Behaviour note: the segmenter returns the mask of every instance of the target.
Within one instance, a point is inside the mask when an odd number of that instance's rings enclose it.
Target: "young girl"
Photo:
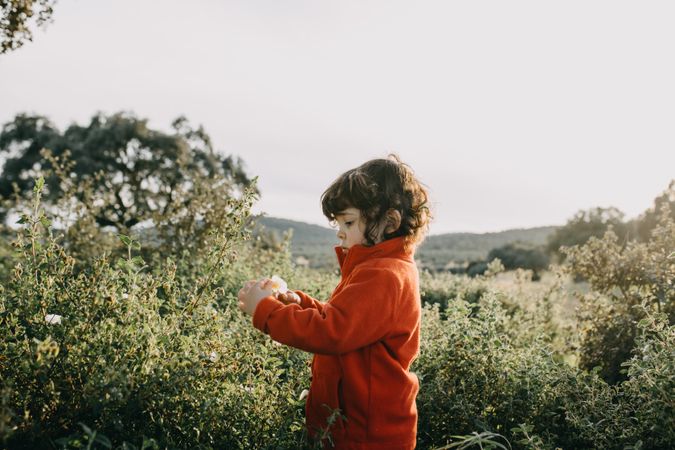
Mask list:
[[[421,307],[417,269],[413,257],[415,246],[423,240],[430,219],[427,191],[415,177],[411,169],[391,154],[388,159],[375,159],[342,174],[324,193],[321,200],[324,215],[338,226],[340,245],[335,247],[341,270],[341,280],[328,301],[321,302],[300,291],[274,295],[270,280],[248,281],[239,293],[239,307],[253,316],[253,325],[279,342],[313,353],[311,386],[306,402],[306,420],[310,436],[319,439],[328,430],[334,447],[340,449],[414,449],[416,440],[417,414],[415,400],[419,387],[417,377],[408,370],[419,351],[419,340]]]

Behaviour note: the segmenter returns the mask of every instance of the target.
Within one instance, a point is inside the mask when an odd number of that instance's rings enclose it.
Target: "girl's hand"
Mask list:
[[[285,283],[284,281],[283,291],[277,290],[276,291],[274,286],[278,284],[279,280],[274,280],[269,278],[265,278],[260,281],[261,287],[265,289],[272,289],[275,298],[285,304],[300,304],[301,300],[299,296],[294,292],[290,290],[286,289]]]
[[[285,293],[277,293],[276,298],[280,301],[285,304],[296,304],[300,305],[301,301],[300,297],[294,292],[289,290]]]
[[[272,288],[263,288],[261,283],[260,283],[255,280],[249,280],[239,292],[238,294],[239,306],[242,311],[252,316],[259,302],[264,298],[273,295]]]

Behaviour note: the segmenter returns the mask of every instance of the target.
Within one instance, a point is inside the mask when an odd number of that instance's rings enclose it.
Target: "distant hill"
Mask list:
[[[258,226],[262,225],[267,232],[276,236],[276,239],[281,240],[284,233],[290,230],[292,231],[291,252],[296,259],[299,257],[306,258],[310,267],[320,268],[337,268],[337,264],[333,248],[338,242],[336,235],[336,231],[330,228],[287,219],[263,216],[256,219]]]
[[[425,266],[438,270],[442,269],[452,262],[459,263],[482,260],[486,258],[490,250],[514,242],[521,242],[537,246],[544,245],[549,237],[558,227],[554,226],[547,226],[524,229],[517,229],[488,233],[450,233],[438,235],[432,235],[427,237],[417,252],[417,258],[423,262]]]
[[[425,266],[435,270],[440,270],[453,263],[461,263],[485,259],[491,249],[516,241],[537,245],[544,245],[548,237],[558,227],[553,226],[519,229],[488,233],[451,233],[428,236],[416,254],[417,259]],[[337,264],[333,248],[338,242],[336,231],[330,228],[286,219],[271,217],[259,217],[256,222],[279,239],[288,230],[292,230],[291,252],[295,258],[301,257],[307,259],[310,267],[336,268]]]

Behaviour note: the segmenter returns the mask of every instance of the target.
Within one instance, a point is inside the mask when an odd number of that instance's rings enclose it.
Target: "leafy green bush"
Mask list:
[[[582,296],[579,319],[582,336],[580,354],[580,366],[587,369],[600,368],[603,378],[610,382],[616,382],[625,378],[626,374],[622,373],[621,364],[631,355],[637,330],[637,323],[644,317],[645,311],[641,306],[644,302],[652,312],[664,312],[672,325],[675,322],[675,224],[668,209],[664,208],[659,223],[652,231],[651,239],[646,242],[631,241],[624,245],[620,244],[616,235],[609,230],[601,239],[592,238],[584,245],[565,249],[570,273],[587,279],[594,291]]]
[[[646,448],[668,448],[675,440],[675,327],[670,325],[667,316],[658,315],[647,315],[638,324],[639,333],[636,338],[636,351],[631,359],[625,363],[628,379],[622,386],[626,399],[624,403],[627,415],[633,419],[632,423],[635,428],[635,434],[641,437],[642,445]]]
[[[229,227],[212,234],[212,247],[192,284],[177,278],[177,264],[169,259],[149,269],[137,254],[138,242],[123,235],[125,259],[115,261],[103,254],[89,266],[75,272],[75,260],[59,245],[39,204],[41,187],[38,183],[32,215],[21,218],[24,225],[15,244],[19,254],[9,283],[0,293],[0,326],[4,330],[0,343],[0,439],[10,448],[49,448],[51,442],[74,447],[93,433],[115,445],[140,446],[151,441],[159,447],[186,448],[293,448],[302,444],[302,405],[297,396],[308,386],[307,354],[276,345],[252,328],[236,308],[232,286],[216,286],[213,281],[224,276],[236,262],[235,253],[246,236],[245,219],[249,212],[251,193],[246,194],[233,209],[234,215]],[[265,261],[258,261],[258,267],[265,268]]]
[[[444,318],[437,305],[424,308],[421,353],[413,368],[422,382],[418,398],[419,420],[419,448],[432,448],[475,439],[477,431],[506,440],[515,448],[540,449],[568,448],[583,449],[667,448],[666,442],[672,442],[675,416],[672,400],[675,387],[674,365],[675,334],[665,320],[651,315],[640,323],[638,339],[641,347],[625,365],[629,380],[614,386],[606,383],[597,373],[576,369],[553,357],[546,338],[532,333],[526,343],[514,337],[518,332],[509,328],[517,323],[508,316],[494,293],[489,292],[481,298],[481,307],[476,314],[470,303],[460,300],[450,302]]]
[[[566,257],[565,253],[561,251],[561,247],[568,247],[585,244],[591,237],[601,237],[607,230],[612,230],[623,239],[627,236],[628,230],[627,226],[623,221],[624,213],[614,207],[606,208],[597,207],[587,210],[582,210],[576,213],[564,226],[557,229],[549,236],[546,248],[548,253],[562,261]]]
[[[262,236],[249,240],[248,224],[253,190],[226,201],[227,210],[209,217],[223,220],[207,229],[190,228],[202,238],[177,252],[162,246],[157,234],[118,235],[93,227],[99,252],[75,248],[76,231],[86,231],[87,201],[79,203],[80,214],[67,231],[55,228],[40,206],[41,184],[36,186],[32,205],[26,205],[12,249],[2,253],[6,280],[0,288],[0,444],[10,448],[307,448],[301,392],[309,387],[309,354],[275,344],[255,329],[236,307],[236,292],[247,279],[278,274],[293,288],[299,288],[322,300],[329,297],[338,280],[337,274],[292,266],[288,239],[270,243]],[[631,344],[610,363],[624,371],[623,378],[607,383],[605,372],[584,361],[579,368],[567,362],[574,331],[560,326],[554,315],[561,282],[531,284],[530,272],[517,270],[512,288],[501,286],[502,264],[494,260],[479,277],[421,273],[423,313],[420,355],[412,367],[420,379],[418,448],[483,446],[489,448],[552,449],[556,448],[659,449],[674,441],[675,335],[672,323],[674,223],[665,219],[647,243],[619,247],[611,234],[570,251],[569,267],[582,271],[593,288],[581,304],[581,325],[586,328],[580,356],[608,361],[612,343],[606,340],[630,329]]]

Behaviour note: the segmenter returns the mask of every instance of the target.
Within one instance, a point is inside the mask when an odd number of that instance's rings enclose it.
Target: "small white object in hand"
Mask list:
[[[274,293],[280,294],[284,294],[288,291],[287,284],[282,278],[274,274],[271,278],[271,283],[272,281],[271,287]]]
[[[62,315],[52,314],[47,314],[45,317],[45,321],[49,324],[60,324],[62,319]]]

